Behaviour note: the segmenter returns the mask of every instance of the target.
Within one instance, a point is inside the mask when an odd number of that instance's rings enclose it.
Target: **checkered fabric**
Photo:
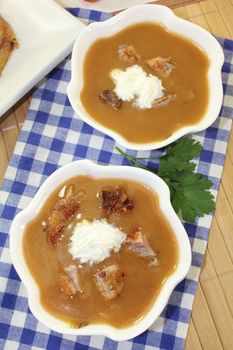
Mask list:
[[[76,349],[133,350],[172,349],[183,350],[194,296],[207,242],[212,216],[208,215],[198,220],[193,224],[184,223],[189,236],[192,247],[192,266],[186,279],[181,282],[174,290],[167,306],[161,315],[148,331],[129,341],[115,342],[103,336],[70,336],[58,334],[48,329],[36,320],[28,308],[27,293],[11,263],[9,248],[9,231],[11,223],[16,214],[27,206],[45,179],[59,167],[72,161],[85,158],[103,164],[126,165],[127,161],[114,150],[115,143],[111,138],[99,132],[83,122],[73,111],[66,95],[66,88],[70,78],[70,57],[52,71],[35,90],[27,116],[18,140],[3,183],[0,194],[0,257],[0,349],[52,349]],[[201,142],[203,149],[200,158],[196,160],[198,171],[212,180],[214,184],[213,192],[216,197],[221,176],[233,114],[233,42],[225,39],[218,39],[225,52],[225,61],[222,73],[224,89],[224,100],[220,115],[214,124],[205,131],[191,136]],[[92,21],[103,20],[110,16],[99,12],[73,9],[73,14]],[[127,150],[129,154],[148,157],[160,155],[163,150],[138,152]],[[148,166],[155,167],[155,163],[148,162]]]

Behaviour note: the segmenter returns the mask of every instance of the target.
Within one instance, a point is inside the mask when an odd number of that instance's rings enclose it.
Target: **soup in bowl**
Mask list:
[[[191,262],[191,252],[189,240],[183,226],[171,206],[168,187],[159,177],[145,170],[124,166],[100,166],[88,161],[77,161],[59,169],[46,180],[27,208],[17,215],[12,224],[10,235],[10,249],[13,263],[28,291],[29,307],[36,318],[50,328],[58,332],[79,335],[101,334],[116,340],[123,340],[132,338],[149,328],[163,310],[174,288],[187,275]]]
[[[115,139],[120,144],[128,148],[142,150],[156,149],[169,144],[187,133],[203,130],[213,123],[217,117],[221,107],[222,95],[221,69],[223,62],[223,53],[221,47],[213,36],[203,29],[196,25],[176,17],[171,10],[163,6],[155,5],[144,5],[131,8],[102,23],[94,23],[86,27],[77,39],[73,49],[72,58],[72,76],[67,91],[73,109],[84,121]]]

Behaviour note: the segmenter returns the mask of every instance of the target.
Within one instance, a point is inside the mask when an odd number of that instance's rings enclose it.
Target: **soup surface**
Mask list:
[[[172,229],[160,209],[158,197],[148,188],[138,183],[126,180],[108,179],[97,179],[86,176],[79,176],[70,180],[55,190],[45,203],[37,217],[26,228],[24,239],[24,252],[27,264],[40,289],[41,302],[48,312],[67,322],[73,327],[81,327],[91,323],[106,323],[121,328],[135,323],[143,316],[154,301],[167,278],[176,268],[178,256],[177,243]],[[99,262],[83,262],[79,259],[73,259],[69,249],[72,235],[79,224],[85,222],[94,223],[93,222],[103,222],[121,230],[125,236],[119,250],[111,250],[108,256]],[[58,212],[56,208],[64,207],[67,200],[74,205],[74,209],[62,230],[52,230],[54,222],[59,226]],[[93,231],[93,245],[98,246],[98,239]],[[84,253],[86,259],[89,251],[87,247]],[[97,232],[100,238],[103,231]],[[68,208],[64,212],[67,218]],[[70,286],[65,283],[72,282]]]
[[[163,140],[169,137],[176,131],[185,126],[197,124],[203,118],[208,102],[208,85],[207,76],[209,65],[208,57],[199,47],[190,41],[167,30],[162,25],[147,23],[143,23],[131,26],[113,36],[98,40],[90,47],[85,58],[83,75],[84,79],[84,85],[81,94],[81,101],[85,109],[90,116],[104,126],[118,133],[131,142],[142,143]],[[123,101],[120,107],[114,108],[108,103],[104,103],[100,97],[103,91],[114,91],[115,83],[110,73],[116,69],[125,70],[135,64],[139,66],[148,74],[158,77],[162,83],[164,96],[169,98],[158,102],[151,108],[134,108],[131,102]],[[167,75],[153,67],[153,59],[160,59],[166,68],[171,68]],[[129,52],[130,56],[127,61],[119,48],[127,45],[139,55],[132,58],[133,53]]]

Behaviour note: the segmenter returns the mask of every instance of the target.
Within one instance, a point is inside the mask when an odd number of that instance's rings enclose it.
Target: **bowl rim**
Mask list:
[[[55,331],[63,334],[84,335],[104,335],[116,341],[127,340],[132,338],[140,334],[149,328],[159,316],[166,305],[176,285],[186,277],[191,265],[191,249],[188,236],[182,224],[171,205],[170,198],[170,193],[168,187],[163,180],[156,175],[143,169],[128,166],[100,165],[88,160],[77,160],[58,169],[51,175],[47,178],[29,204],[26,208],[16,215],[12,223],[10,230],[10,253],[13,264],[18,274],[25,286],[28,293],[28,300],[31,311],[38,320],[49,328]],[[179,255],[176,270],[168,277],[154,303],[145,315],[137,323],[125,328],[116,328],[112,326],[104,324],[92,324],[82,328],[72,328],[65,322],[60,320],[48,313],[39,301],[39,289],[27,265],[23,252],[23,238],[26,225],[38,214],[46,199],[57,187],[68,179],[83,174],[89,175],[95,178],[119,178],[132,180],[150,187],[158,195],[161,209],[170,224],[173,225],[173,231],[176,237]]]
[[[221,108],[223,97],[223,92],[221,72],[221,68],[224,62],[224,56],[222,48],[216,39],[205,29],[195,24],[181,18],[175,15],[172,10],[165,6],[154,4],[144,4],[135,6],[125,10],[105,21],[92,23],[85,28],[77,38],[73,46],[71,64],[71,79],[67,87],[67,94],[70,102],[73,109],[80,118],[89,125],[114,139],[119,144],[129,149],[138,150],[149,150],[161,148],[175,141],[181,137],[190,133],[202,131],[211,125],[215,121],[219,114]],[[184,30],[180,35],[190,40],[188,33],[192,33],[195,37],[194,43],[203,49],[207,53],[208,49],[199,44],[205,39],[206,47],[211,44],[214,52],[211,56],[209,54],[210,64],[208,75],[208,80],[214,79],[215,83],[215,88],[218,92],[212,101],[209,95],[209,101],[206,112],[201,120],[198,124],[183,127],[179,129],[168,138],[164,140],[145,143],[138,143],[129,141],[119,133],[103,125],[90,116],[85,110],[79,98],[76,97],[76,88],[81,86],[80,91],[83,85],[83,77],[78,77],[78,66],[77,62],[82,65],[85,60],[79,61],[79,52],[83,49],[82,44],[91,33],[97,33],[105,27],[108,29],[105,35],[101,35],[97,38],[108,37],[125,28],[128,24],[124,24],[127,20],[127,18],[131,18],[130,25],[138,23],[139,21],[132,22],[132,19],[139,13],[145,15],[153,13],[155,15],[161,14],[161,20],[153,22],[164,24],[171,32],[178,33],[174,28],[170,30],[170,26],[175,26]],[[91,40],[84,52],[86,52],[91,45],[96,40]],[[140,22],[146,22],[147,20],[143,18]],[[120,29],[116,30],[118,25],[121,25]],[[164,23],[169,20],[169,25]],[[212,114],[207,119],[208,113]],[[214,59],[210,60],[213,55]],[[150,19],[148,22],[152,22]]]

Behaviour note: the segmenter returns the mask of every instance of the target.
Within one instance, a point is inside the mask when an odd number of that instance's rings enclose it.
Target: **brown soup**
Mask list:
[[[148,310],[156,298],[167,277],[175,271],[178,258],[178,251],[176,239],[172,229],[161,211],[158,198],[149,188],[133,181],[112,179],[97,179],[87,176],[79,176],[70,180],[61,186],[51,194],[38,215],[26,228],[24,239],[24,252],[27,264],[40,290],[41,302],[48,312],[68,323],[73,327],[81,327],[91,323],[106,323],[121,328],[137,322]],[[79,260],[73,260],[68,250],[70,238],[77,223],[85,219],[90,221],[103,219],[121,229],[128,236],[118,252],[111,252],[110,256],[101,262],[90,265],[86,263],[81,264]],[[51,227],[52,217],[58,224],[58,211],[55,216],[54,208],[64,209],[64,199],[67,200],[71,188],[71,193],[77,193],[76,197],[72,196],[78,200],[78,209],[71,214],[58,240],[54,240],[57,233],[52,238]],[[62,284],[67,266],[75,266],[80,273],[79,278],[81,290],[66,293],[67,289]],[[114,293],[117,287],[117,294],[106,295],[106,287],[104,292],[97,284],[106,274],[107,268],[118,265],[121,274],[117,273],[117,280],[111,280],[110,293]],[[143,234],[143,242],[141,246],[137,236],[136,245],[132,245],[132,234],[137,231]],[[117,200],[112,194],[120,194]],[[68,215],[68,208],[62,214]],[[144,254],[146,249],[149,255]]]
[[[168,30],[162,25],[147,23],[142,23],[127,28],[110,37],[98,40],[90,47],[85,58],[83,74],[84,78],[84,84],[81,94],[81,101],[85,109],[90,116],[104,126],[118,133],[131,142],[144,143],[163,140],[169,137],[181,127],[197,124],[203,117],[208,103],[208,84],[207,77],[209,62],[207,55],[194,43]],[[120,108],[115,108],[98,98],[103,90],[114,91],[115,85],[109,73],[115,69],[123,70],[135,64],[129,61],[119,58],[119,47],[124,44],[132,46],[140,55],[140,59],[136,60],[136,64],[142,67],[145,72],[155,75],[162,80],[166,96],[176,97],[171,102],[158,105],[152,108],[146,109],[133,108],[131,102],[123,102]],[[147,61],[157,57],[170,61],[173,66],[172,71],[166,76],[148,66]]]

